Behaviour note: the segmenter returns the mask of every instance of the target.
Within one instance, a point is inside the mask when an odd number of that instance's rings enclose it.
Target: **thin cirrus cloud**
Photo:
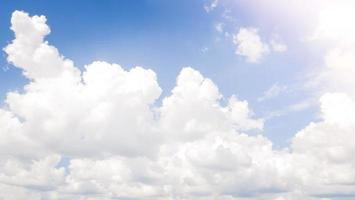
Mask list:
[[[258,101],[263,101],[278,97],[281,93],[286,92],[288,88],[287,87],[286,85],[281,85],[278,83],[273,84],[270,88],[269,88],[265,91],[264,92],[262,96],[258,98]]]
[[[127,71],[118,65],[100,61],[88,64],[82,72],[68,59],[62,56],[57,49],[44,39],[51,32],[44,16],[32,16],[22,11],[14,11],[11,20],[11,28],[15,34],[14,40],[4,48],[9,62],[22,70],[29,83],[24,86],[23,92],[12,91],[7,94],[4,107],[0,109],[0,151],[4,155],[0,159],[0,199],[149,199],[166,199],[275,200],[305,200],[328,199],[345,196],[355,196],[355,164],[354,153],[355,103],[350,94],[327,92],[320,98],[321,118],[320,122],[312,122],[295,135],[289,148],[276,150],[270,140],[260,134],[254,136],[246,134],[252,130],[263,131],[264,120],[254,116],[247,102],[231,96],[226,104],[221,102],[223,97],[215,83],[190,67],[182,69],[169,96],[163,98],[161,107],[155,104],[162,91],[152,70],[136,67]],[[252,40],[255,48],[264,45],[258,40],[256,29],[244,29],[244,36],[236,39],[243,44],[240,53],[252,55],[251,61],[260,59],[260,51],[251,51],[244,40]],[[60,165],[64,158],[69,158],[68,165]]]

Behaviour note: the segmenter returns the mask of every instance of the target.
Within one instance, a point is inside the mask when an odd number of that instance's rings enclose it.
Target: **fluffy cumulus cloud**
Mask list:
[[[274,149],[271,141],[259,134],[248,134],[252,131],[261,134],[264,121],[255,117],[247,102],[234,97],[224,98],[214,83],[192,68],[182,69],[169,96],[163,97],[161,107],[155,103],[161,94],[156,75],[152,70],[136,67],[127,71],[118,65],[100,61],[92,62],[82,71],[75,67],[73,62],[63,56],[44,39],[51,32],[44,16],[31,16],[21,11],[15,11],[12,16],[11,27],[16,37],[4,50],[10,63],[21,69],[30,82],[20,91],[8,92],[4,105],[0,110],[0,199],[13,200],[35,199],[56,200],[76,199],[85,200],[131,199],[212,200],[297,200],[330,199],[334,197],[355,196],[354,148],[355,104],[353,97],[345,93],[326,93],[320,100],[322,117],[320,121],[311,123],[294,137],[290,148],[278,150]],[[256,61],[267,51],[254,29],[245,29],[235,41],[242,46],[239,51],[247,56],[252,61]]]
[[[241,27],[237,33],[233,35],[233,42],[236,46],[236,50],[235,53],[240,56],[245,57],[247,62],[254,63],[258,63],[267,55],[271,52],[283,52],[287,50],[287,46],[281,40],[279,36],[275,35],[273,37],[268,43],[262,40],[259,34],[259,29],[252,27]]]
[[[240,28],[238,33],[233,36],[233,41],[237,48],[235,53],[238,55],[246,57],[247,62],[255,63],[259,62],[263,56],[269,53],[269,49],[268,45],[263,42],[260,37],[258,33],[258,29],[254,28],[247,28],[241,27],[243,28]]]

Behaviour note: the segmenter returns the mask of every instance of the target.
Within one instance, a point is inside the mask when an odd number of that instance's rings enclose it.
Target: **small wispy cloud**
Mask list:
[[[288,105],[283,108],[270,111],[266,112],[265,116],[264,114],[264,119],[267,120],[273,119],[274,118],[281,117],[287,115],[291,113],[297,112],[301,112],[316,106],[318,105],[318,103],[317,99],[312,98],[308,98],[301,101],[293,103]]]
[[[214,0],[209,4],[204,6],[205,11],[208,13],[214,10],[218,5],[219,4],[219,0]]]
[[[224,31],[225,24],[220,22],[218,23],[216,23],[215,26],[216,31],[220,33],[223,33]]]
[[[265,91],[264,92],[262,96],[258,98],[258,100],[259,102],[274,98],[278,97],[282,92],[286,92],[288,88],[288,87],[284,85],[280,85],[279,83],[276,83],[274,84],[269,88]]]
[[[275,34],[274,34],[271,39],[269,43],[273,51],[278,52],[283,52],[287,51],[288,48],[286,44],[281,40],[280,36],[279,36]]]
[[[210,49],[208,47],[204,47],[203,48],[202,47],[200,51],[202,52],[200,53],[205,53]]]

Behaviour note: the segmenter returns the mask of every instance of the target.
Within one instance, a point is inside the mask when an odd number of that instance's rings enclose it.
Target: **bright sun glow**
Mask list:
[[[323,39],[335,41],[339,42],[340,41],[348,42],[351,41],[355,41],[355,27],[353,24],[353,19],[355,19],[355,14],[354,9],[355,3],[350,1],[341,1],[332,3],[325,8],[325,9],[320,12],[319,17],[319,23],[317,28],[315,37],[319,39]]]

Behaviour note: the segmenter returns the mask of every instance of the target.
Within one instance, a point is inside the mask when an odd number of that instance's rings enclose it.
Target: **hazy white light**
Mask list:
[[[341,1],[331,4],[321,11],[319,15],[319,20],[315,35],[315,39],[322,39],[335,41],[340,42],[338,41],[351,42],[349,41],[355,42],[355,24],[353,23],[355,19],[355,11],[354,13],[355,4],[354,2],[346,1]]]

